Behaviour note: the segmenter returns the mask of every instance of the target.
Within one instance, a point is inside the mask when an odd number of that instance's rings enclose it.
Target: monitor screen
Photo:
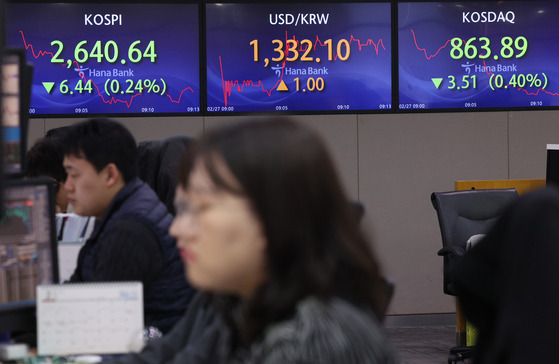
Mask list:
[[[441,2],[398,2],[398,33],[399,110],[461,109],[465,110],[480,109],[542,108],[559,106],[559,69],[556,64],[559,57],[559,21],[559,2],[549,1]]]
[[[3,164],[4,164],[3,160],[3,156],[0,160],[0,206],[2,203],[3,185],[3,181],[4,177],[3,174],[4,168]],[[3,132],[2,121],[3,118],[0,113],[0,151],[4,152]],[[0,49],[4,49],[4,39],[5,41],[4,32],[4,26],[0,26]],[[4,1],[0,0],[0,19],[4,19]],[[2,77],[0,77],[0,90],[2,90]],[[0,94],[0,105],[2,97]],[[3,20],[2,23],[3,25]]]
[[[206,5],[206,35],[207,113],[254,112],[345,112],[391,110],[391,3],[365,3],[260,3],[256,4],[224,3]]]
[[[546,162],[546,185],[553,185],[559,188],[559,144],[547,144],[546,151],[547,149]]]
[[[8,46],[25,48],[28,60],[35,66],[29,115],[33,117],[100,115],[120,116],[154,114],[184,114],[200,113],[199,13],[198,4],[174,3],[101,3],[67,2],[17,3],[6,3],[6,37]]]
[[[0,312],[4,304],[11,304],[35,299],[35,292],[37,284],[45,284],[58,283],[57,252],[55,230],[55,215],[52,183],[48,180],[41,179],[37,180],[11,180],[5,181],[2,210],[0,217]],[[0,332],[4,330],[0,325]]]
[[[27,130],[27,115],[21,112],[22,108],[25,107],[26,93],[26,77],[25,54],[22,49],[3,49],[1,55],[1,69],[2,79],[1,94],[2,112],[3,170],[6,175],[22,175],[24,171]]]

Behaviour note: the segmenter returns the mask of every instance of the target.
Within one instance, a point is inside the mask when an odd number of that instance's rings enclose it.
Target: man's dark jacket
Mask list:
[[[172,217],[153,191],[147,184],[136,178],[125,185],[114,198],[101,220],[97,222],[93,233],[79,253],[78,265],[69,282],[129,281],[134,280],[143,282],[144,288],[144,307],[145,325],[156,327],[166,333],[183,314],[194,291],[185,278],[185,271],[173,238],[169,235],[168,230],[172,221]]]

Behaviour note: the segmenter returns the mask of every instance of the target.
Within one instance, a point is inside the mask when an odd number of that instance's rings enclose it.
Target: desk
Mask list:
[[[455,190],[486,189],[496,189],[515,188],[520,195],[529,191],[544,187],[546,184],[546,179],[514,179],[512,180],[475,180],[455,181]]]

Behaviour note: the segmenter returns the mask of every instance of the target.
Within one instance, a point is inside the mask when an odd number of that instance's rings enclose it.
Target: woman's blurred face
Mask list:
[[[191,284],[203,290],[236,295],[246,298],[250,297],[266,278],[266,261],[265,257],[266,241],[261,223],[245,197],[217,189],[202,164],[198,160],[190,174],[188,191],[178,186],[175,199],[176,209],[176,216],[170,228],[170,232],[177,240],[177,245],[185,265],[186,275]],[[220,157],[217,162],[218,170],[229,182],[238,183]]]

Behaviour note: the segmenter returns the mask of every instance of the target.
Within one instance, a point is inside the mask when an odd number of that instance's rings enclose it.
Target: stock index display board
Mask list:
[[[399,110],[505,108],[534,108],[559,106],[559,2],[545,1],[498,1],[492,2],[398,2],[398,20]]]
[[[7,2],[6,7],[6,38],[8,46],[25,49],[28,62],[34,65],[30,117],[104,115],[201,115],[261,112],[323,113],[389,112],[443,110],[534,109],[559,107],[559,21],[559,3],[552,1],[356,2],[292,3],[86,3],[74,1],[59,3]]]
[[[30,112],[30,116],[106,114],[116,115],[141,114],[200,113],[199,5],[176,3],[126,4],[104,3],[8,3],[6,10],[6,32],[7,44],[12,47],[25,48],[27,59],[34,67]]]
[[[391,3],[336,3],[292,4],[288,3],[246,4],[206,4],[206,15],[207,113],[269,111],[343,111],[390,110],[392,101],[391,68]]]

